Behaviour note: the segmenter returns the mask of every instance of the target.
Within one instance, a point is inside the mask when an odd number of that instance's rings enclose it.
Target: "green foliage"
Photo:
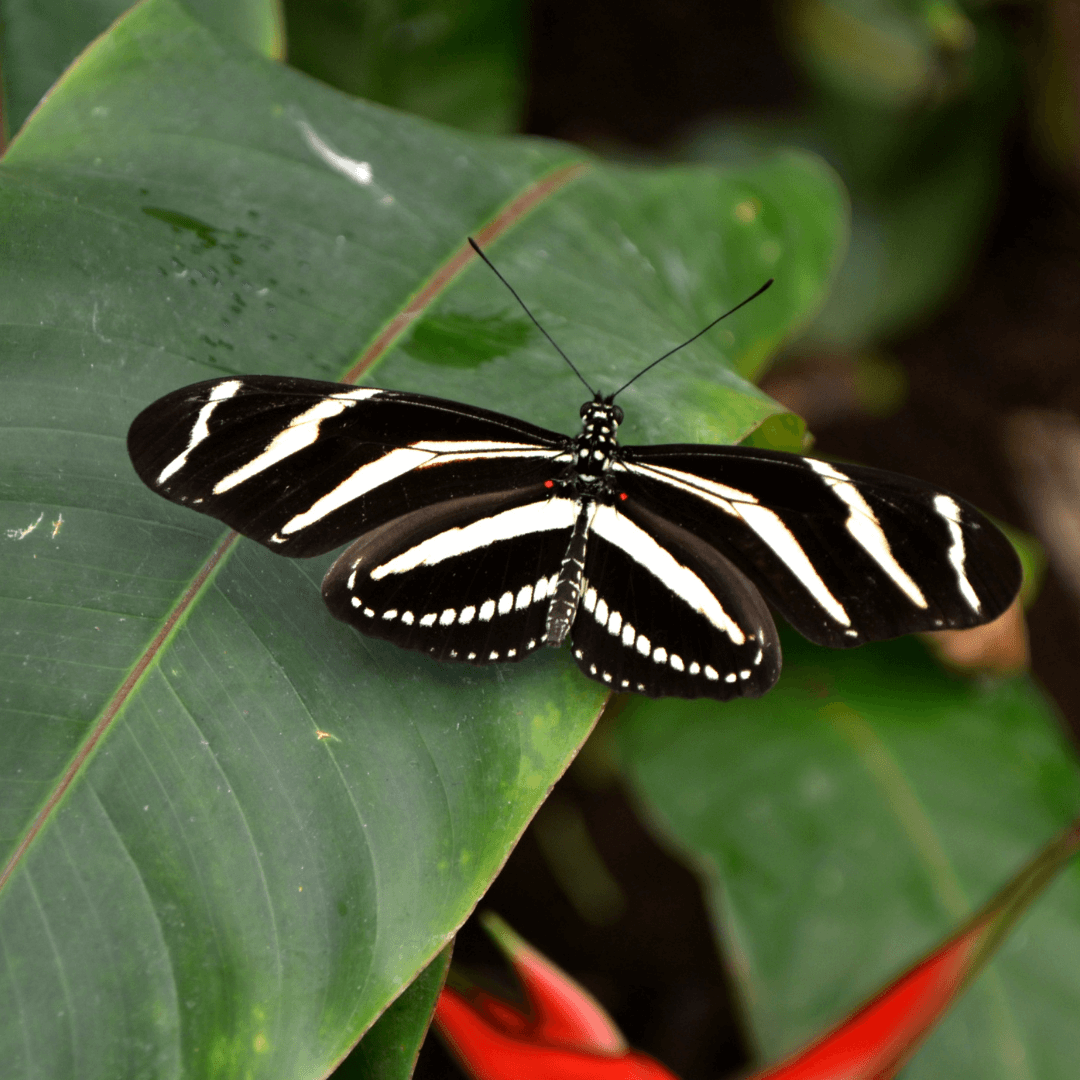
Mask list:
[[[334,1073],[336,1080],[409,1080],[439,993],[446,979],[452,946],[447,946],[417,977],[405,992],[392,1003]]]
[[[800,120],[736,125],[723,122],[700,132],[685,151],[692,160],[719,162],[780,147],[802,146],[822,154],[837,169],[851,194],[852,240],[834,289],[799,345],[804,349],[860,351],[912,327],[939,307],[972,264],[990,224],[1001,180],[1002,153],[1009,123],[1019,107],[1019,55],[999,13],[985,10],[969,15],[947,0],[926,3],[903,0],[791,0],[783,6],[789,39],[811,85],[810,106]]]
[[[286,561],[149,492],[136,479],[125,454],[126,426],[143,406],[175,386],[228,372],[264,372],[340,379],[390,327],[409,322],[372,375],[382,385],[451,396],[573,431],[583,389],[537,333],[522,334],[513,300],[478,262],[453,279],[438,277],[470,236],[497,219],[491,254],[594,383],[612,388],[775,274],[778,283],[761,300],[626,392],[626,440],[737,441],[781,410],[743,379],[819,304],[844,237],[844,201],[830,170],[808,154],[784,153],[745,169],[607,169],[556,143],[469,136],[346,97],[207,28],[176,2],[151,0],[130,12],[81,56],[17,136],[0,166],[1,543],[6,544],[0,618],[3,712],[0,724],[0,1059],[11,1074],[25,1077],[302,1076],[325,1073],[444,946],[483,893],[517,837],[590,729],[604,696],[562,653],[484,670],[438,664],[362,637],[327,616],[317,590],[329,560]],[[417,1005],[383,1043],[403,1046],[392,1073],[404,1076],[425,1017]],[[443,282],[419,319],[399,318],[432,281]],[[487,327],[471,347],[464,327]]]
[[[656,826],[701,870],[755,1037],[772,1060],[829,1026],[941,938],[1004,883],[1037,848],[1080,812],[1080,771],[1042,694],[1026,679],[984,684],[945,674],[913,638],[841,653],[821,650],[787,633],[783,674],[776,688],[763,699],[725,705],[632,699],[619,718],[622,757]],[[987,974],[967,994],[908,1068],[904,1077],[991,1080],[1027,1076],[1047,1080],[1071,1078],[1080,1049],[1080,987],[1074,974],[1080,962],[1080,870],[1074,864],[1038,904]]]
[[[325,0],[286,0],[285,8],[289,37],[289,60],[294,66],[348,93],[467,130],[487,134],[506,134],[517,130],[524,100],[525,6],[522,0]]]

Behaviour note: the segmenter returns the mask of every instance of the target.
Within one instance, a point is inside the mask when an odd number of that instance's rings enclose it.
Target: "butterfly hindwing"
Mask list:
[[[631,690],[652,696],[709,697],[721,699],[762,694],[772,686],[780,671],[780,647],[773,620],[759,592],[716,549],[689,532],[646,509],[628,506],[598,506],[592,522],[585,568],[585,588],[573,630],[573,654],[583,672],[617,690]]]
[[[366,633],[444,660],[480,663],[520,660],[543,643],[548,606],[578,510],[575,500],[553,496],[542,484],[525,488],[443,502],[402,516],[358,539],[335,563],[323,582],[323,597],[332,614]]]
[[[987,519],[967,503],[907,477],[866,467],[838,465],[785,453],[739,447],[673,446],[628,449],[615,472],[630,498],[690,530],[729,558],[802,635],[819,644],[843,648],[917,631],[966,627],[991,621],[1009,605],[1019,587],[1021,570],[1012,546]]]
[[[138,474],[151,488],[167,498],[214,517],[281,554],[304,557],[328,552],[403,513],[433,501],[502,490],[556,474],[568,438],[487,410],[401,392],[270,376],[246,376],[213,380],[182,388],[153,403],[136,418],[127,435],[129,452]]]

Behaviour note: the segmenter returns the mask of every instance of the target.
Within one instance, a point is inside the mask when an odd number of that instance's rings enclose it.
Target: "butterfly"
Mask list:
[[[624,415],[613,394],[596,393],[581,406],[581,431],[570,437],[500,413],[419,394],[280,376],[248,375],[214,379],[178,389],[146,407],[130,426],[127,447],[138,476],[159,495],[217,519],[281,555],[311,558],[349,543],[322,581],[322,595],[330,613],[364,633],[443,660],[483,664],[520,661],[539,648],[569,642],[581,672],[613,689],[650,695],[726,699],[764,694],[780,675],[781,651],[769,604],[810,641],[842,649],[911,632],[975,626],[1001,615],[1020,589],[1021,569],[1014,549],[998,529],[966,501],[918,481],[881,470],[750,447],[701,445],[619,446],[616,432]]]

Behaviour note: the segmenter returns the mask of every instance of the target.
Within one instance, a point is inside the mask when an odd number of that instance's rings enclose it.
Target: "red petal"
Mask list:
[[[531,1034],[534,1041],[554,1046],[606,1055],[622,1055],[629,1049],[619,1029],[595,999],[564,972],[521,938],[496,916],[488,915],[484,920],[485,927],[512,964],[524,988],[535,1016],[535,1025]]]
[[[434,1022],[451,1051],[474,1080],[675,1080],[672,1074],[646,1055],[632,1052],[617,1056],[593,1054],[577,1050],[560,1048],[511,1036],[495,1029],[479,1014],[461,994],[444,988],[436,1006]]]
[[[907,1057],[916,1042],[938,1018],[962,986],[968,962],[986,933],[985,927],[978,927],[913,968],[883,993],[857,1012],[839,1028],[784,1063],[756,1075],[751,1080],[875,1080],[892,1076]]]

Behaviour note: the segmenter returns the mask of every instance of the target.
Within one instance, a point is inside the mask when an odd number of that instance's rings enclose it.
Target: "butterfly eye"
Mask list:
[[[621,424],[624,418],[624,414],[622,408],[616,405],[612,410],[612,418],[615,424]]]
[[[592,407],[593,403],[590,401],[586,401],[588,402],[583,403],[579,411],[579,415],[583,420],[589,412]]]

